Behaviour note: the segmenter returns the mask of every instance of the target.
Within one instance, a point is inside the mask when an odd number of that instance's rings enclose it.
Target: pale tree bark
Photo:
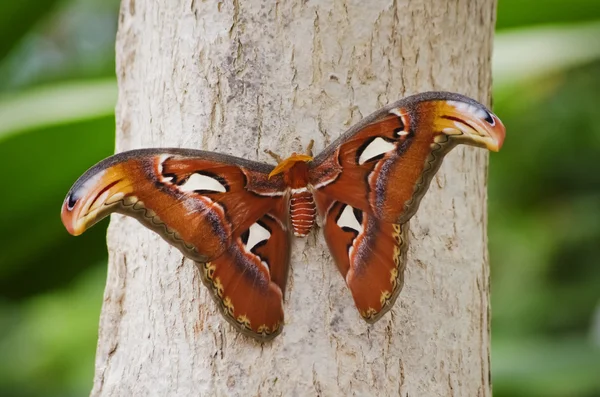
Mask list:
[[[109,233],[110,265],[100,326],[93,395],[126,396],[347,396],[489,396],[489,292],[486,231],[486,151],[461,146],[448,155],[411,225],[409,254],[404,289],[392,311],[371,327],[360,318],[343,280],[332,262],[320,231],[294,241],[291,270],[286,297],[286,322],[283,333],[270,343],[261,344],[239,334],[219,314],[193,263],[133,219],[113,215]],[[409,94],[432,89],[460,92],[486,103],[490,97],[490,60],[496,0],[423,0],[399,1],[320,0],[283,2],[266,0],[205,1],[195,0],[123,0],[117,40],[118,103],[117,110],[117,151],[143,147],[182,147],[212,150],[261,161],[272,161],[262,150],[267,148],[284,155],[300,150],[313,138],[318,152],[351,125],[382,106]]]

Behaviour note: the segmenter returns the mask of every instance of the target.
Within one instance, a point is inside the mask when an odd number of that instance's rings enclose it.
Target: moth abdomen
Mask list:
[[[315,221],[316,209],[312,193],[305,188],[294,191],[293,189],[290,204],[290,215],[295,237],[296,236],[303,237],[307,236],[313,226]]]

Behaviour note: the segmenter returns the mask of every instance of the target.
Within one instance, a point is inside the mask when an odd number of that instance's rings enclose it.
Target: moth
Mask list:
[[[198,264],[202,278],[227,321],[243,333],[260,340],[272,339],[281,332],[284,321],[283,304],[289,265],[292,234],[304,238],[314,226],[317,213],[322,221],[323,233],[331,254],[351,293],[360,315],[369,323],[377,321],[392,307],[402,287],[408,244],[408,225],[446,153],[460,143],[499,151],[505,138],[505,129],[501,121],[482,104],[460,94],[444,92],[427,92],[405,98],[383,108],[360,121],[314,158],[309,154],[293,154],[275,166],[212,152],[175,148],[130,150],[104,159],[82,175],[68,193],[62,206],[62,222],[71,234],[78,235],[110,213],[117,212],[134,217]]]

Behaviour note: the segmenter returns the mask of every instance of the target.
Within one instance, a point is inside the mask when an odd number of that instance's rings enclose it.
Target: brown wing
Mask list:
[[[505,135],[504,127],[498,118],[478,102],[458,94],[442,92],[429,92],[409,97],[386,107],[366,118],[348,131],[316,157],[310,164],[310,181],[317,195],[324,195],[369,212],[381,219],[391,223],[402,223],[414,215],[422,198],[426,191],[433,176],[440,166],[444,155],[459,143],[482,147],[495,151],[499,150]]]
[[[392,307],[403,285],[403,275],[408,244],[407,238],[408,222],[403,225],[386,223],[367,213],[335,200],[328,208],[325,215],[323,228],[325,237],[334,259],[352,294],[355,304],[361,315],[367,322],[375,322]]]
[[[111,212],[119,212],[136,218],[143,224],[156,232],[190,259],[204,263],[204,280],[211,288],[218,305],[233,309],[223,311],[230,322],[258,338],[268,338],[277,334],[283,319],[282,301],[289,262],[289,230],[285,187],[281,177],[267,178],[272,166],[208,152],[180,149],[143,149],[118,154],[102,161],[84,174],[74,185],[63,203],[62,220],[69,232],[78,235]],[[251,303],[262,309],[251,311],[246,305]]]
[[[439,92],[430,92],[406,98],[371,115],[348,131],[311,162],[309,177],[318,210],[325,222],[324,233],[335,260],[346,280],[361,314],[368,320],[376,320],[389,309],[402,285],[405,255],[407,247],[406,236],[409,219],[415,214],[435,172],[439,169],[443,158],[456,144],[463,143],[496,151],[502,146],[505,132],[501,121],[482,105],[471,99],[458,94]],[[355,225],[363,225],[352,230],[345,230],[337,221],[341,209],[352,208],[343,218]],[[389,280],[391,271],[398,275],[396,281]]]
[[[290,254],[290,232],[286,200],[285,205],[278,206],[258,220],[226,249],[225,253],[213,260],[199,265],[205,285],[211,289],[218,305],[227,320],[242,332],[258,339],[271,339],[281,332],[284,317],[283,304]]]

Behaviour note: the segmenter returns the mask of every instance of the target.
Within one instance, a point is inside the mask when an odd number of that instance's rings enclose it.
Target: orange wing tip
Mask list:
[[[441,131],[448,136],[453,136],[457,138],[473,145],[486,148],[491,151],[498,152],[501,148],[504,142],[505,136],[505,127],[499,118],[477,102],[466,98],[465,101],[455,100],[449,100],[438,102],[436,109],[437,116],[434,123],[436,130]]]
[[[131,189],[127,187],[126,179],[117,177],[111,173],[102,171],[80,184],[76,183],[65,199],[61,211],[61,219],[65,227],[69,233],[75,236],[79,235],[107,215],[111,207],[121,201],[127,204],[133,204],[135,197],[127,195]]]
[[[494,141],[495,145],[488,146],[489,150],[497,152],[500,150],[503,145],[505,138],[506,133],[504,125],[501,121],[496,115],[492,114],[495,124],[494,128],[490,131],[490,135]]]
[[[76,236],[82,234],[85,229],[76,224],[77,215],[76,215],[71,211],[67,209],[67,199],[65,199],[65,202],[62,207],[61,214],[61,218],[62,222],[66,229],[71,235]]]
[[[77,233],[74,226],[73,226],[71,214],[65,211],[65,206],[64,203],[61,212],[61,220],[68,233],[74,236],[77,236],[82,233]]]

